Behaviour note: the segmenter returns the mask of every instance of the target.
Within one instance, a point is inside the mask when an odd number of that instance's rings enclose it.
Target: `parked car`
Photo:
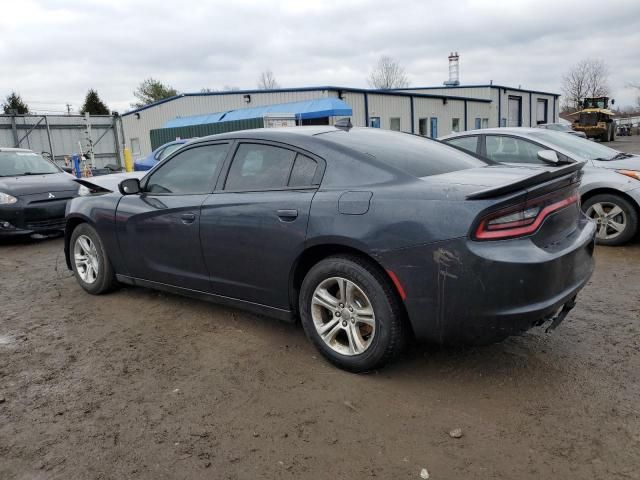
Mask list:
[[[45,159],[39,154],[27,149],[9,148],[0,148],[0,237],[50,232],[64,229],[65,221],[65,209],[67,201],[78,194],[78,186],[73,180],[73,176],[65,172],[53,162]]]
[[[570,125],[567,125],[559,123],[551,123],[547,124],[541,124],[536,127],[539,128],[555,131],[567,133],[573,135],[583,138],[587,139],[587,135],[581,131],[576,131],[572,129]]]
[[[165,144],[159,147],[144,158],[135,160],[134,163],[134,171],[145,171],[149,170],[162,160],[178,149],[188,141],[187,139],[180,139]]]
[[[173,154],[143,177],[123,180],[115,192],[75,198],[68,206],[65,242],[66,261],[82,288],[93,295],[107,292],[119,283],[155,288],[197,297],[288,320],[300,318],[308,338],[328,360],[349,371],[377,369],[401,350],[406,335],[444,343],[489,343],[522,332],[548,321],[553,327],[565,317],[592,273],[595,226],[579,209],[578,192],[582,163],[563,167],[494,165],[433,140],[397,132],[340,125],[238,131],[198,139]]]
[[[538,154],[541,150],[549,150],[561,159],[584,163],[584,176],[580,188],[582,207],[586,214],[598,224],[597,242],[606,245],[621,245],[632,239],[638,231],[638,219],[640,212],[640,156],[621,152],[591,141],[550,131],[522,127],[518,128],[499,128],[469,131],[444,137],[442,141],[491,160],[515,164],[538,165],[546,163]]]

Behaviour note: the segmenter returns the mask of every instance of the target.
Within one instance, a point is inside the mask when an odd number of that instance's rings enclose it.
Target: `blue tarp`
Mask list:
[[[174,118],[166,123],[163,128],[179,127],[214,123],[235,120],[243,120],[263,117],[270,114],[294,114],[296,118],[303,120],[320,118],[332,116],[352,116],[352,109],[347,103],[337,98],[321,98],[311,100],[247,108],[194,116]]]

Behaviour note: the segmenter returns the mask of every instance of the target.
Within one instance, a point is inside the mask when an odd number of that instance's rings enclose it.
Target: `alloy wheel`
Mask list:
[[[372,342],[376,333],[375,320],[375,315],[372,305],[364,291],[352,281],[339,277],[331,277],[321,282],[314,291],[311,303],[311,314],[316,331],[320,337],[331,349],[340,354],[350,356],[362,354],[368,349]]]
[[[82,280],[83,281],[88,284],[92,284],[97,280],[99,266],[98,255],[95,245],[89,237],[85,235],[81,235],[76,240],[74,247],[74,259],[77,273]]]
[[[586,212],[587,216],[595,221],[597,225],[597,238],[603,240],[609,240],[614,239],[621,235],[625,230],[627,226],[627,215],[621,207],[611,202],[598,202],[590,206]]]

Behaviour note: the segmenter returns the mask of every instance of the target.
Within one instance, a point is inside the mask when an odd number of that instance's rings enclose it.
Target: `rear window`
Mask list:
[[[383,130],[361,128],[348,131],[339,130],[319,135],[322,139],[333,142],[369,155],[390,166],[416,177],[432,176],[470,168],[487,166],[486,162],[466,154],[459,150],[436,141],[413,135]]]

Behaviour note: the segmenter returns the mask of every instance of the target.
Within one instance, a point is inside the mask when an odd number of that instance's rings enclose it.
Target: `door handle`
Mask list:
[[[182,223],[186,224],[190,224],[194,222],[196,218],[196,215],[192,213],[185,213],[180,216]]]
[[[276,211],[279,218],[283,221],[292,221],[296,219],[298,215],[298,210],[296,209],[281,209]]]

